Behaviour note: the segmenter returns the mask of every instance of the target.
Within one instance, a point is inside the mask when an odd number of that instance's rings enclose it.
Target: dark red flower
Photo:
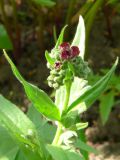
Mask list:
[[[60,45],[60,49],[63,50],[70,50],[70,44],[68,42],[64,42]]]
[[[66,60],[71,58],[71,51],[69,50],[70,51],[66,50],[63,50],[61,53],[61,59]]]
[[[61,53],[60,55],[62,60],[67,60],[75,57],[79,55],[80,52],[78,47],[76,46],[74,46],[70,47],[70,44],[68,42],[64,42],[60,45],[60,49]]]
[[[55,62],[55,67],[56,69],[60,69],[62,63],[58,61],[59,62]]]
[[[71,49],[71,56],[72,58],[78,56],[80,52],[79,48],[76,46],[72,46]]]

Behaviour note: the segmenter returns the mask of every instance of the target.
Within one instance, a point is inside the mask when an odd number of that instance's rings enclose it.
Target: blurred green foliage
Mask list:
[[[4,26],[2,25],[0,25],[0,49],[4,49],[2,48],[7,49],[13,49],[12,43],[9,37],[9,35],[8,35],[6,30]]]
[[[103,125],[105,125],[105,124],[107,121],[111,112],[113,107],[118,105],[119,103],[120,105],[120,98],[119,100],[120,90],[120,80],[119,76],[114,73],[106,89],[105,88],[105,92],[102,94],[101,95],[98,99],[99,103],[99,111],[101,119]],[[89,77],[89,80],[90,84],[94,84],[95,82],[99,80],[100,76],[101,78],[102,76],[101,74],[93,75],[95,74],[91,75],[91,77]],[[105,69],[100,72],[103,74],[107,73],[107,71],[109,71]]]

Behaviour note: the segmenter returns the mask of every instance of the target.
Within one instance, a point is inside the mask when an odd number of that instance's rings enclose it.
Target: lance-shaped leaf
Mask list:
[[[87,83],[87,81],[79,78],[75,77],[71,87],[70,96],[68,107],[70,105],[87,90],[89,89],[87,88],[91,88],[90,87]],[[86,110],[87,107],[86,107],[85,103],[82,103],[78,104],[78,106],[76,110],[72,111],[67,114],[64,115],[63,113],[62,118],[61,120],[63,124],[66,128],[70,128],[68,127],[73,126],[77,123],[78,115]],[[59,108],[62,114],[63,106],[64,104],[66,91],[65,86],[61,86],[56,92],[55,97],[55,103]]]
[[[58,47],[63,41],[65,29],[66,29],[67,25],[63,27],[61,31],[55,46],[55,48],[59,48]]]
[[[55,63],[55,59],[52,58],[49,54],[47,50],[45,52],[45,56],[47,61],[50,65],[54,65]]]
[[[80,51],[80,56],[84,59],[85,45],[85,28],[84,21],[81,15],[79,18],[79,20],[77,28],[74,39],[73,38],[72,46],[78,46]]]
[[[70,94],[69,102],[69,106],[86,91],[91,87],[89,86],[87,81],[79,78],[77,77],[75,77],[71,87]],[[56,89],[55,100],[55,104],[60,108],[58,109],[62,112],[63,107],[65,99],[66,91],[65,86],[61,86],[57,91]],[[79,113],[82,113],[85,109],[86,111],[86,107],[84,103],[80,104],[78,104],[80,108],[79,111]]]
[[[28,98],[34,105],[38,111],[42,113],[42,114],[48,118],[58,120],[60,120],[60,114],[59,110],[53,102],[44,91],[43,91],[37,87],[27,82],[20,74],[18,70],[7,54],[4,49],[4,54],[11,67],[14,74],[19,81],[20,81],[24,88]]]
[[[76,100],[69,106],[67,112],[73,109],[76,109],[76,106],[81,103],[84,102],[86,102],[84,103],[88,106],[86,107],[90,107],[90,106],[94,101],[95,103],[95,101],[99,95],[103,92],[107,85],[111,77],[115,70],[118,63],[118,57],[113,66],[107,74],[102,78],[94,85],[91,87],[86,91]]]

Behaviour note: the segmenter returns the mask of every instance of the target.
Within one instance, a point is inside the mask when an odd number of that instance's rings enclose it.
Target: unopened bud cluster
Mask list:
[[[77,77],[86,79],[88,75],[90,72],[90,70],[86,61],[85,63],[82,58],[79,56],[80,52],[78,47],[77,46],[73,46],[71,47],[69,43],[65,42],[61,44],[58,49],[54,49],[52,50],[50,55],[55,61],[54,65],[49,65],[51,64],[47,63],[47,66],[50,70],[50,76],[48,78],[48,84],[51,88],[52,87],[56,89],[60,87],[59,86],[63,85],[66,81],[73,81],[75,76]]]

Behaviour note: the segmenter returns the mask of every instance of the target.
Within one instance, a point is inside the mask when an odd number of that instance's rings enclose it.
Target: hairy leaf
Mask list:
[[[94,85],[91,87],[86,91],[76,100],[68,107],[68,111],[67,112],[73,109],[76,109],[76,106],[81,103],[84,102],[86,102],[84,103],[88,106],[86,107],[90,107],[90,106],[94,101],[95,103],[95,101],[99,95],[103,92],[107,85],[110,80],[111,77],[115,70],[118,63],[118,57],[113,66],[107,74],[102,78]]]
[[[53,102],[46,93],[37,87],[27,82],[20,74],[18,70],[7,54],[4,49],[4,54],[11,67],[14,74],[19,81],[20,81],[24,88],[28,98],[34,105],[39,112],[40,112],[45,116],[51,119],[60,120],[60,115],[59,110],[55,105]]]
[[[65,29],[66,29],[67,25],[63,27],[61,31],[55,46],[55,48],[59,48],[58,47],[63,41]]]
[[[84,92],[88,90],[88,88],[91,88],[89,87],[91,86],[87,85],[87,81],[79,78],[75,77],[71,87],[70,94],[69,105],[71,105],[76,99],[77,101],[77,98],[81,96]],[[61,86],[57,91],[56,89],[55,99],[55,103],[59,108],[59,109],[62,113],[62,108],[64,104],[66,91],[65,86]],[[78,104],[79,106],[79,113],[82,113],[85,109],[86,111],[86,107],[84,103]]]
[[[55,60],[52,58],[50,56],[47,50],[45,53],[45,55],[47,62],[51,64],[52,65],[56,64],[55,63]]]
[[[85,45],[85,28],[84,21],[81,15],[79,18],[79,22],[77,28],[74,39],[73,38],[72,46],[78,46],[80,50],[80,56],[84,59]]]

